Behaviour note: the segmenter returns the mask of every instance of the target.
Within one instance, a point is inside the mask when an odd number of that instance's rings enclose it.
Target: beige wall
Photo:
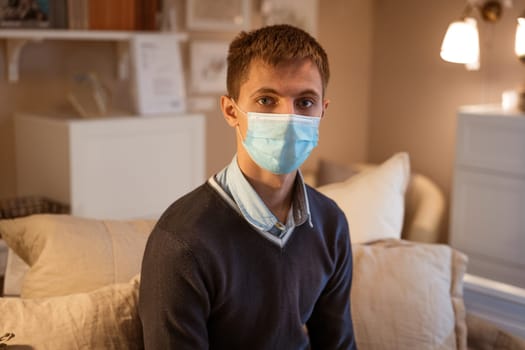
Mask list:
[[[461,14],[465,2],[454,0],[384,0],[366,1],[344,0],[319,0],[319,39],[330,56],[332,75],[327,95],[331,104],[322,123],[320,144],[306,166],[313,167],[320,156],[343,162],[368,160],[378,162],[385,159],[395,152],[404,150],[410,153],[413,170],[422,172],[433,178],[448,195],[451,187],[455,140],[455,114],[458,107],[465,104],[499,103],[501,90],[516,87],[525,77],[524,68],[513,56],[513,45],[515,18],[523,9],[519,2],[495,25],[480,24],[482,47],[482,69],[477,72],[468,72],[461,66],[440,61],[439,54],[441,41],[449,22]],[[109,44],[45,42],[28,46],[22,54],[21,71],[21,82],[15,85],[5,83],[5,70],[0,72],[0,198],[15,196],[14,141],[11,115],[13,111],[25,110],[48,111],[64,107],[64,96],[70,76],[75,72],[94,69],[100,72],[115,92],[118,108],[129,108],[129,98],[126,85],[114,79],[114,51]],[[230,160],[235,148],[231,129],[226,126],[218,109],[207,114],[207,175],[214,173]],[[216,38],[229,40],[234,34],[226,34]],[[3,53],[0,59],[3,67]]]
[[[321,125],[319,146],[307,166],[315,166],[315,160],[321,157],[342,162],[362,161],[366,159],[367,153],[368,126],[371,62],[373,18],[373,1],[325,0],[320,0],[319,19],[319,40],[326,50],[330,60],[331,76],[326,97],[331,101]]]

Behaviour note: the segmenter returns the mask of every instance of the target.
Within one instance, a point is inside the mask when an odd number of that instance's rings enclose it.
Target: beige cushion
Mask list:
[[[0,221],[0,234],[6,242],[30,267],[24,278],[21,296],[27,298],[57,296],[80,292],[87,292],[109,284],[127,281],[139,272],[146,241],[155,223],[153,220],[116,221],[87,219],[64,215],[35,215],[27,217]]]
[[[351,295],[352,315],[358,348],[371,350],[396,349],[466,349],[467,334],[462,290],[462,279],[466,269],[467,257],[446,245],[415,243],[398,240],[386,240],[367,245],[353,245],[354,262],[353,281]]]
[[[81,293],[58,297],[31,299],[9,298],[0,298],[0,333],[12,332],[16,336],[6,344],[13,345],[25,345],[36,350],[124,349],[143,349],[142,331],[137,309],[138,291],[138,275],[131,282],[107,286],[88,293]]]
[[[318,188],[320,192],[333,199],[343,211],[348,219],[352,243],[361,243],[388,238],[400,238],[404,219],[405,193],[410,176],[409,154],[403,152],[396,154],[379,166],[366,170],[342,182],[329,184]]]

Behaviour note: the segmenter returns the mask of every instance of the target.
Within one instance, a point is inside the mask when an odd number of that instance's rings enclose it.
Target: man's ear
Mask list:
[[[220,102],[221,106],[221,110],[223,114],[223,116],[227,122],[231,127],[236,127],[239,123],[238,116],[238,112],[231,98],[225,95],[222,95],[221,98]]]

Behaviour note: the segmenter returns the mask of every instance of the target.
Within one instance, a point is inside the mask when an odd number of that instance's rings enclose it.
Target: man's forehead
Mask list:
[[[300,68],[307,68],[318,73],[320,75],[318,68],[312,60],[308,58],[284,60],[279,62],[275,64],[270,63],[260,58],[255,58],[249,63],[247,71],[249,76],[253,72],[261,71],[274,72],[278,72],[295,71]]]
[[[272,65],[260,59],[256,59],[251,62],[248,68],[245,78],[241,83],[241,89],[244,93],[251,94],[258,90],[262,92],[273,90],[278,93],[281,90],[290,90],[309,91],[321,95],[323,91],[322,79],[318,67],[309,59],[284,61],[276,65]]]

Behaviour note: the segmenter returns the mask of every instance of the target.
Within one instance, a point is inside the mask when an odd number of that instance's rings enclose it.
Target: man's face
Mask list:
[[[249,112],[296,114],[307,116],[322,116],[327,103],[323,98],[323,88],[321,76],[316,66],[309,60],[287,62],[274,67],[258,60],[251,63],[248,74],[248,78],[240,87],[239,97],[237,103],[242,110]],[[241,118],[240,125],[242,133],[246,131],[245,118]]]
[[[253,177],[257,177],[261,174],[262,168],[258,167],[248,154],[243,144],[247,131],[248,119],[244,112],[274,113],[283,114],[294,114],[313,117],[322,117],[328,104],[327,100],[323,99],[323,86],[321,77],[316,65],[306,59],[287,62],[274,67],[257,60],[251,63],[246,81],[241,84],[239,95],[234,104],[229,97],[223,96],[221,100],[221,105],[225,118],[231,127],[237,128],[237,159],[240,167],[245,174],[249,173]],[[281,186],[280,182],[273,184],[277,187]]]

